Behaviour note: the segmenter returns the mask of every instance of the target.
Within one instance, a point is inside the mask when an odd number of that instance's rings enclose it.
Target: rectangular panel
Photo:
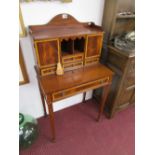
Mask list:
[[[98,57],[89,58],[88,60],[88,57],[85,61],[85,65],[89,65],[98,63],[99,61],[99,57],[97,56]]]
[[[82,67],[83,66],[83,62],[75,62],[73,63],[68,63],[64,64],[64,71],[67,71],[77,69]]]
[[[67,90],[57,92],[53,94],[53,101],[59,100],[60,99],[65,98],[72,95],[82,92],[87,91],[87,90],[96,88],[104,85],[109,81],[109,77],[105,77],[105,78],[95,81],[84,84],[70,89],[65,89]]]
[[[126,77],[125,76],[124,84],[126,88],[131,86],[135,84],[135,63],[134,59],[131,59],[129,64],[128,67]]]
[[[71,55],[62,57],[62,60],[63,64],[68,63],[79,61],[83,61],[83,54],[74,54],[76,55]]]
[[[130,102],[130,101],[132,98],[134,94],[134,89],[128,89],[130,90],[126,89],[124,90],[122,90],[122,92],[119,98],[120,98],[119,105],[125,104],[129,102]]]
[[[41,67],[45,66],[49,66],[53,64],[56,64],[58,60],[58,41],[56,40],[51,40],[47,41],[42,41],[36,42],[36,48],[38,63],[40,66]]]
[[[46,75],[55,74],[56,72],[56,65],[48,68],[42,69],[41,70],[41,74],[42,76]]]
[[[102,36],[100,35],[89,35],[88,38],[87,46],[86,57],[90,57],[98,55],[100,55],[101,50],[102,46]]]
[[[114,66],[120,70],[120,71],[124,71],[124,70],[126,66],[127,58],[123,57],[124,56],[119,55],[115,52],[116,53],[112,53],[114,52],[112,49],[108,48],[109,49],[109,53],[107,57],[107,61],[109,65],[110,64]]]

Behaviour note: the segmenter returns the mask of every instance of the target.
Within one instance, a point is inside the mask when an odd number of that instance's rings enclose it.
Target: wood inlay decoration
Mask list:
[[[56,16],[45,25],[41,25],[29,26],[29,30],[34,48],[34,53],[36,61],[35,70],[36,70],[40,93],[42,101],[45,116],[47,115],[46,108],[45,104],[46,104],[49,112],[52,138],[52,141],[54,141],[56,136],[55,131],[54,117],[53,106],[54,102],[77,94],[82,93],[86,94],[86,91],[100,87],[104,87],[105,93],[103,93],[98,112],[97,121],[100,119],[106,100],[112,80],[113,72],[109,69],[103,65],[99,64],[100,51],[101,51],[104,33],[100,26],[98,26],[91,22],[82,23],[76,20],[75,18],[68,14],[60,14]],[[58,61],[62,66],[63,74],[56,75]],[[83,100],[85,102],[85,94]]]

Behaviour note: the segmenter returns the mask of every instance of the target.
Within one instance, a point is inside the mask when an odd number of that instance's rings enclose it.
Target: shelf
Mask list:
[[[135,17],[134,13],[133,15],[118,15],[117,14],[116,19],[128,19],[135,18]]]
[[[81,39],[77,38],[72,40],[73,39],[70,39],[66,41],[67,40],[62,40],[61,43],[61,52],[62,56],[71,55],[80,53],[84,53],[85,47],[85,38],[83,37],[79,38]]]
[[[74,50],[74,54],[79,54],[84,53],[84,51]]]
[[[62,53],[61,53],[63,57],[66,56],[70,56],[74,55],[83,54],[84,52],[85,51],[80,51],[74,50],[74,53],[70,54],[62,51]]]

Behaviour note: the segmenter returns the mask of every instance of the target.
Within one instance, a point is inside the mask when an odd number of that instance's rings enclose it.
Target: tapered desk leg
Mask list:
[[[40,84],[38,82],[40,94],[42,102],[44,113],[44,117],[48,116],[47,115],[45,104],[44,96],[43,96],[40,86]]]
[[[86,92],[83,93],[83,98],[82,102],[85,102]]]
[[[50,105],[48,102],[48,108],[50,120],[51,129],[52,137],[52,142],[56,141],[55,140],[55,131],[54,118],[53,106],[54,105],[50,103]]]
[[[97,119],[97,121],[99,121],[102,113],[103,113],[104,106],[109,92],[111,84],[110,86],[110,84],[103,87],[104,88],[101,99],[100,104],[99,111]]]

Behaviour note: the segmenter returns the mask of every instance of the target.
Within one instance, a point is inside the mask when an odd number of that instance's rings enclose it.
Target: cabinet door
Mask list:
[[[39,41],[35,42],[35,46],[37,58],[38,64],[40,67],[44,67],[51,66],[57,63],[58,59],[58,40],[51,40],[47,41]]]
[[[134,89],[135,88],[130,89],[126,88],[127,89],[123,89],[121,95],[120,93],[119,102],[119,106],[124,105],[124,106],[130,104],[135,92]]]
[[[88,36],[87,45],[86,58],[89,57],[100,56],[100,54],[102,46],[102,35],[90,35]]]
[[[129,60],[130,64],[129,62],[126,78],[125,80],[126,84],[126,87],[129,87],[135,84],[135,58],[133,58]]]

